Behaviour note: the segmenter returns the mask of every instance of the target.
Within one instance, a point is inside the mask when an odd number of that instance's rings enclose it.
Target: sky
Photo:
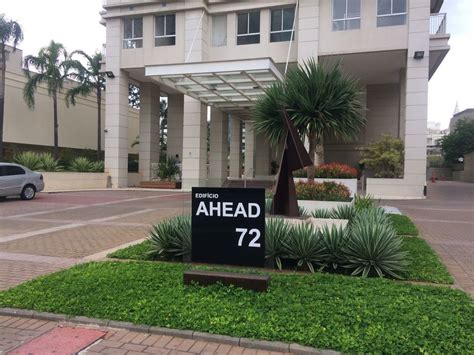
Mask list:
[[[53,39],[64,44],[69,51],[80,49],[90,53],[101,50],[102,45],[105,41],[105,27],[99,24],[102,0],[80,0],[80,6],[72,6],[73,1],[63,0],[0,0],[0,13],[5,13],[8,18],[18,21],[23,27],[25,38],[19,47],[24,50],[24,55],[31,54],[37,54],[38,50]],[[457,101],[461,110],[468,108],[474,108],[474,67],[473,63],[474,55],[474,22],[471,18],[474,14],[474,0],[445,0],[441,12],[447,12],[447,20],[448,32],[452,35],[449,43],[452,48],[430,81],[429,92],[428,121],[441,122],[441,128],[447,128]]]

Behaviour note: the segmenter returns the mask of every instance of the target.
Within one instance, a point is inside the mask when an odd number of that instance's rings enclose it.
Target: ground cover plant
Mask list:
[[[217,285],[209,287],[183,286],[182,273],[191,266],[182,263],[142,262],[102,262],[84,264],[28,282],[13,289],[0,293],[0,307],[8,307],[126,321],[157,326],[200,331],[259,339],[294,342],[323,349],[331,349],[352,353],[472,353],[474,341],[474,307],[471,299],[463,292],[442,287],[418,286],[381,279],[367,279],[317,273],[313,274],[273,273],[269,292],[261,293]]]
[[[392,224],[396,230],[397,234],[400,235],[408,235],[415,236],[419,234],[417,229],[416,227],[409,217],[402,215],[390,214],[389,217]]]

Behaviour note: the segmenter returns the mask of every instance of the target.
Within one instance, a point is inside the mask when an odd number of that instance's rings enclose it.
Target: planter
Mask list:
[[[45,192],[69,190],[104,189],[108,187],[108,173],[92,173],[70,172],[40,172],[43,176],[45,184]]]
[[[315,210],[323,209],[332,210],[333,210],[340,206],[353,204],[353,200],[349,202],[333,201],[328,201],[306,200],[298,200],[298,205],[303,208],[310,213],[311,213]]]
[[[349,196],[354,197],[357,192],[357,179],[355,178],[351,179],[341,178],[315,178],[314,181],[319,183],[326,182],[332,182],[339,183],[346,186],[349,190],[351,195]],[[295,183],[300,182],[306,182],[309,180],[306,178],[294,178]]]
[[[142,188],[163,189],[181,189],[182,185],[181,181],[141,181],[140,183],[140,187]]]

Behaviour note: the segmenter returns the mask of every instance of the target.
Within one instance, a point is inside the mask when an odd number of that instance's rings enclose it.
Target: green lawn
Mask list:
[[[260,293],[216,285],[211,287],[183,286],[181,273],[190,266],[183,264],[156,262],[103,262],[83,264],[64,271],[36,279],[0,294],[0,306],[126,321],[137,323],[254,338],[298,343],[319,348],[327,348],[347,352],[410,353],[474,353],[474,306],[471,298],[462,292],[443,287],[417,286],[384,279],[367,279],[319,273],[313,274],[285,274],[273,273],[269,293]]]
[[[395,229],[396,229],[398,235],[406,235],[415,236],[419,235],[419,233],[416,227],[409,217],[402,215],[390,214],[389,216]]]
[[[446,268],[440,261],[438,257],[427,243],[419,237],[404,237],[404,242],[405,248],[410,254],[410,264],[408,273],[404,276],[407,280],[428,282],[448,284],[453,283],[453,280]],[[147,240],[145,242],[119,250],[107,256],[119,259],[144,260],[154,260],[148,253],[151,244]]]

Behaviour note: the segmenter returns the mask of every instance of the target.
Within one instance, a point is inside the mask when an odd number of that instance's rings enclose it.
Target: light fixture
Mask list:
[[[414,55],[414,59],[420,60],[424,58],[424,51],[415,51]]]
[[[111,71],[106,71],[105,74],[108,78],[112,79],[116,77],[115,76],[113,72]]]

